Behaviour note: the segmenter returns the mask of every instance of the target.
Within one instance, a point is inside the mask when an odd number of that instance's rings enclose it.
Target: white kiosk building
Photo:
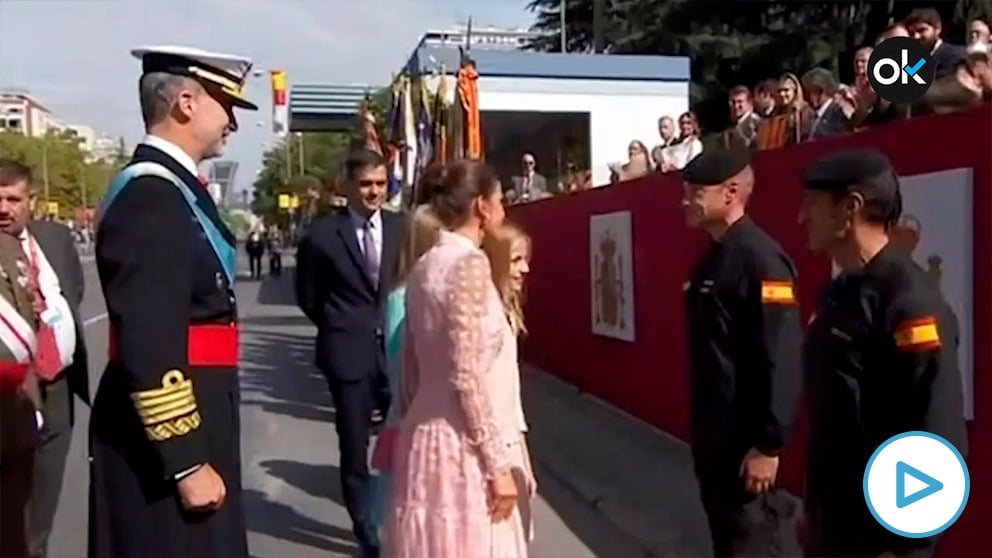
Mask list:
[[[504,176],[517,173],[523,152],[534,153],[539,171],[555,184],[567,165],[590,169],[594,185],[605,185],[609,179],[609,163],[627,160],[628,145],[638,139],[650,149],[658,142],[657,120],[662,116],[677,117],[689,107],[690,63],[687,57],[552,53],[515,50],[472,48],[469,53],[479,73],[479,104],[485,156]],[[367,86],[296,85],[290,88],[290,130],[338,129],[357,112]],[[459,46],[422,39],[402,70],[411,76],[421,76],[430,91],[435,91],[442,72],[448,77],[448,94],[453,97],[461,54]]]

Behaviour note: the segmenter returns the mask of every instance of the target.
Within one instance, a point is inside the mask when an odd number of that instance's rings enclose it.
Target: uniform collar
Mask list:
[[[876,255],[864,265],[862,273],[866,275],[872,275],[877,274],[879,270],[883,268],[896,257],[900,254],[900,248],[896,246],[892,240],[889,240]]]
[[[718,244],[724,244],[731,240],[750,225],[751,221],[747,215],[745,215],[730,225],[722,237],[715,242]]]
[[[172,142],[151,134],[147,134],[141,143],[155,148],[167,154],[186,169],[194,176],[199,176],[197,165],[193,158],[179,146]]]

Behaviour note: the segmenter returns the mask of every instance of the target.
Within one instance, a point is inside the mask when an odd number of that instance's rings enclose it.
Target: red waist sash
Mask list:
[[[195,324],[188,327],[187,360],[190,367],[237,367],[239,356],[239,328],[237,324]],[[119,360],[119,352],[118,341],[119,333],[116,325],[111,324],[108,345],[108,361],[113,362]]]
[[[16,393],[23,383],[28,373],[30,365],[28,363],[6,362],[0,362],[0,394],[11,394]]]

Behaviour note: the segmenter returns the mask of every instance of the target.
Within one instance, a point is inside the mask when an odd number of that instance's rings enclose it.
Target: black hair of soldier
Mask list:
[[[901,193],[898,187],[898,179],[893,173],[892,178],[897,183],[893,199],[885,199],[885,196],[870,195],[864,191],[867,189],[855,184],[842,191],[831,193],[831,199],[836,205],[852,193],[857,193],[863,200],[861,211],[861,216],[864,221],[870,224],[882,226],[886,232],[892,229],[898,222],[902,214],[903,207]]]

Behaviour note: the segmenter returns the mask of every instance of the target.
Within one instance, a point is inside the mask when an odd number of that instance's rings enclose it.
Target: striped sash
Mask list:
[[[4,297],[0,296],[0,362],[11,363],[30,363],[36,348],[37,339],[34,329],[24,318],[22,314]]]

